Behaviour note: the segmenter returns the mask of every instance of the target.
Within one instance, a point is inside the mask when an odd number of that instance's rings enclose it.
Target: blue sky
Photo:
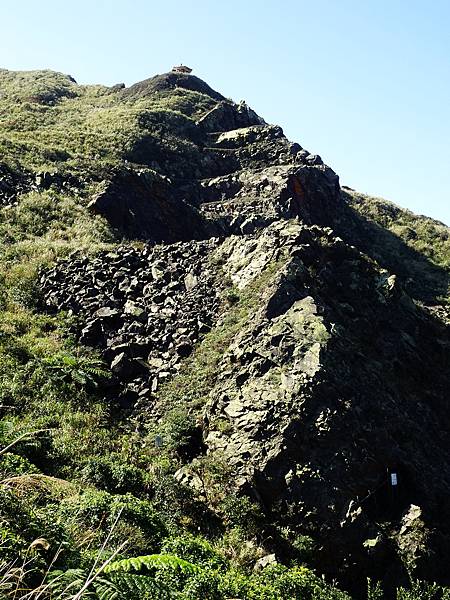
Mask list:
[[[96,0],[58,1],[2,0],[1,7],[0,67],[21,70],[48,68],[72,74],[79,83],[130,84],[166,70],[181,62],[190,65],[196,74],[226,96],[238,101],[244,99],[269,122],[280,124],[289,138],[318,154],[340,175],[341,183],[373,195],[382,196],[416,212],[450,223],[450,0],[265,0],[192,1]]]

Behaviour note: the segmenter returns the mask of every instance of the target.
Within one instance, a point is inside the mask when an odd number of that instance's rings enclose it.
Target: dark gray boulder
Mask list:
[[[196,209],[176,197],[169,181],[153,172],[148,170],[137,172],[128,170],[113,175],[110,181],[104,182],[102,190],[93,197],[89,205],[93,213],[101,215],[122,235],[159,243],[164,242],[170,243],[182,240],[203,239],[209,236],[209,231],[204,221]]]

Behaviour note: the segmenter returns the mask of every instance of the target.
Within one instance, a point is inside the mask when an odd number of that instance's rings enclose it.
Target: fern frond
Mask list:
[[[151,576],[125,573],[112,573],[108,578],[102,577],[97,580],[95,584],[95,591],[99,600],[168,600],[170,597],[169,591],[160,584],[155,581]]]
[[[112,581],[108,579],[102,578],[98,578],[94,585],[94,587],[98,600],[127,600],[127,596],[123,589],[121,589]],[[133,598],[130,596],[130,600]]]
[[[58,598],[58,600],[69,599],[81,589],[85,581],[87,574],[83,569],[69,569],[65,571],[56,570],[49,573],[49,580],[48,587],[54,597]]]
[[[189,562],[174,555],[164,554],[155,554],[151,555],[137,557],[116,561],[108,565],[105,569],[105,573],[120,572],[138,572],[143,570],[160,569],[169,569],[174,570],[178,569],[187,574],[192,574],[199,571],[200,567]]]

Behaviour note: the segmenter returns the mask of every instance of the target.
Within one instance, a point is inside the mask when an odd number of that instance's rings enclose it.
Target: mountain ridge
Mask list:
[[[340,186],[338,175],[319,158],[286,139],[280,126],[269,125],[244,103],[235,104],[192,75],[163,74],[128,87],[78,86],[71,77],[46,71],[17,74],[0,70],[0,103],[4,103],[0,144],[3,329],[4,398],[14,407],[3,409],[5,418],[55,427],[52,439],[35,451],[20,451],[46,474],[81,484],[79,502],[97,489],[130,493],[160,509],[165,528],[169,524],[161,481],[170,481],[174,491],[192,495],[192,502],[170,527],[182,536],[185,519],[213,540],[235,531],[225,510],[228,495],[257,513],[260,525],[239,542],[242,548],[250,536],[270,562],[304,561],[361,598],[367,577],[383,581],[388,597],[411,576],[447,583],[445,561],[450,543],[450,517],[443,501],[450,487],[450,467],[445,456],[450,428],[448,419],[449,227]],[[73,398],[86,404],[77,419],[95,420],[99,413],[108,425],[82,425],[82,434],[99,456],[77,448],[76,431],[68,432],[64,420],[74,421]],[[52,405],[33,387],[20,393],[11,382],[18,377],[50,378]],[[144,520],[134,550],[162,547],[146,537]],[[112,484],[114,460],[128,473],[121,484]],[[85,370],[77,355],[94,360],[99,375]],[[206,517],[186,517],[197,502]],[[49,502],[58,515],[65,505],[52,497]],[[107,438],[114,431],[119,443]]]

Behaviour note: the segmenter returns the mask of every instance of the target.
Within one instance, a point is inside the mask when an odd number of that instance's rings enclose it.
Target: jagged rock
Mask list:
[[[0,162],[0,206],[11,206],[15,203],[19,195],[28,191],[32,188],[32,175],[25,171],[11,168],[9,165]]]
[[[434,571],[435,557],[430,541],[430,537],[431,533],[425,523],[422,509],[418,505],[411,504],[403,516],[401,523],[401,527],[396,537],[400,553],[409,573],[413,574],[417,577],[425,576],[430,574]],[[440,574],[436,573],[437,577]]]
[[[181,243],[165,246],[145,246],[140,250],[122,247],[112,252],[105,252],[90,260],[76,256],[62,262],[42,279],[43,288],[48,304],[76,311],[86,319],[86,325],[80,332],[83,342],[101,349],[122,387],[130,388],[145,373],[150,385],[141,387],[137,393],[140,399],[150,400],[151,395],[156,391],[160,382],[176,371],[177,363],[191,354],[200,335],[208,332],[219,308],[217,295],[221,282],[216,283],[215,276],[208,267],[207,257],[217,246],[217,239],[204,242]],[[86,290],[90,288],[93,272],[96,280],[105,284],[99,287],[93,304],[85,303]],[[123,393],[119,404],[128,407],[136,402],[136,396]],[[114,305],[109,304],[111,298],[115,299]]]
[[[124,378],[127,378],[134,373],[133,363],[127,356],[123,351],[114,358],[111,364],[111,370],[116,374]]]
[[[88,323],[81,331],[80,342],[89,346],[94,346],[99,345],[103,336],[103,330],[100,319],[94,319]]]
[[[179,482],[186,486],[187,486],[200,493],[204,490],[204,485],[200,477],[190,469],[189,465],[185,465],[176,471],[173,477]]]
[[[276,141],[279,139],[283,139],[283,131],[281,127],[269,125],[261,125],[256,125],[229,130],[219,135],[216,142],[216,147],[233,148],[239,149],[248,144],[252,144],[256,142],[260,143],[262,139],[267,139],[270,141]]]
[[[263,124],[264,122],[254,111],[243,102],[237,106],[227,101],[222,101],[213,108],[198,120],[198,125],[210,132],[228,131],[250,126]]]
[[[184,279],[184,284],[188,292],[192,290],[198,283],[198,279],[193,273],[189,272]]]
[[[125,352],[120,352],[113,360],[111,364],[111,371],[116,375],[126,381],[130,381],[137,376],[145,372],[145,364],[137,359],[129,358]]]
[[[118,309],[111,307],[105,306],[95,311],[94,316],[103,321],[117,320],[121,313]]]
[[[269,554],[264,556],[257,560],[253,568],[255,572],[256,571],[259,571],[269,566],[273,566],[277,564],[276,554]]]
[[[439,447],[447,444],[450,427],[445,401],[438,390],[447,378],[446,360],[437,349],[436,338],[445,344],[446,333],[440,325],[429,320],[405,294],[390,275],[326,228],[274,223],[255,238],[242,242],[230,237],[220,248],[224,270],[243,291],[283,247],[286,261],[265,294],[266,299],[247,327],[235,337],[219,367],[219,374],[205,411],[208,434],[205,440],[210,453],[225,454],[242,488],[255,496],[281,522],[319,532],[323,546],[322,567],[334,572],[341,560],[344,573],[347,552],[364,570],[380,577],[387,564],[398,573],[406,571],[394,550],[395,539],[387,540],[373,521],[398,519],[412,498],[419,498],[431,510],[430,523],[442,516],[441,498],[450,492],[450,481],[441,481],[442,459],[433,464],[427,454],[439,455]],[[429,422],[426,434],[417,424],[426,410],[417,385],[430,369],[434,374],[428,397],[439,420]],[[395,467],[396,473],[409,472],[401,477],[398,492],[392,499],[385,469]],[[443,538],[427,536],[427,548],[438,548]],[[420,350],[407,339],[419,335],[421,340]],[[423,478],[425,466],[433,486],[429,486]],[[380,537],[376,545],[369,548],[365,542]],[[351,501],[355,507],[342,519]],[[296,505],[295,515],[287,508]],[[425,435],[427,451],[422,451]],[[346,548],[341,556],[336,548]],[[399,433],[406,428],[409,436]]]
[[[192,343],[191,343],[187,340],[179,342],[176,346],[176,351],[179,356],[183,358],[185,358],[189,356],[192,352],[193,348]]]
[[[145,309],[141,307],[137,304],[131,300],[127,300],[124,306],[124,315],[128,315],[141,320],[146,321],[147,317]]]
[[[93,197],[89,206],[92,211],[105,217],[111,225],[125,235],[158,242],[174,242],[180,240],[201,239],[209,236],[209,229],[195,209],[175,196],[169,181],[150,170],[140,172],[125,171],[115,174],[109,182],[104,181],[103,190]]]

